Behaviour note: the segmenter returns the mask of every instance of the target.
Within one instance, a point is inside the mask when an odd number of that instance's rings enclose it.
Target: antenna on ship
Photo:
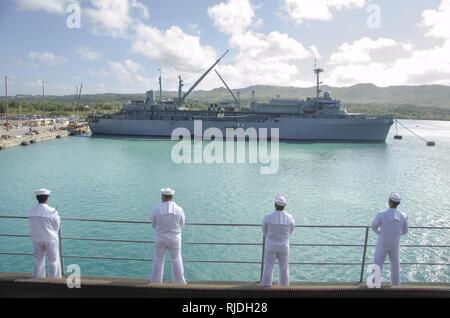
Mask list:
[[[314,70],[313,70],[316,75],[316,97],[319,98],[321,90],[320,89],[320,84],[323,82],[320,82],[320,73],[324,72],[325,71],[321,68],[317,68],[316,65],[316,58],[314,61]]]
[[[162,79],[161,68],[158,68],[159,74],[159,101],[161,104],[162,98]]]
[[[228,91],[232,96],[235,102],[240,109],[240,102],[239,100],[234,94],[226,83],[224,79],[221,76],[217,70],[215,70],[216,73],[220,79],[227,89]]]
[[[178,101],[181,100],[182,96],[182,88],[184,84],[183,79],[182,81],[181,75],[179,75],[179,79],[178,94]]]

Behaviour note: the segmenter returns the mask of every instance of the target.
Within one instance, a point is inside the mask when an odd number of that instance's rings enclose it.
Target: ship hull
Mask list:
[[[392,118],[386,117],[363,118],[359,117],[333,118],[313,118],[280,117],[259,121],[254,121],[250,122],[231,120],[226,119],[220,120],[202,120],[201,125],[201,135],[207,128],[218,128],[226,138],[227,128],[243,128],[244,130],[254,127],[259,133],[259,129],[266,129],[269,138],[272,134],[271,128],[279,128],[279,140],[321,141],[384,142],[392,124]],[[89,126],[92,134],[97,135],[145,136],[164,137],[171,137],[173,131],[177,128],[184,128],[189,130],[192,135],[198,135],[200,130],[194,128],[194,120],[188,120],[134,119],[101,118],[89,122]]]

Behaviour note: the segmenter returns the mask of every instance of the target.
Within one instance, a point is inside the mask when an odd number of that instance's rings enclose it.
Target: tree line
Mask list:
[[[390,104],[376,103],[342,103],[348,112],[357,113],[366,113],[370,115],[394,115],[398,118],[413,119],[421,119],[450,120],[450,110],[428,106],[423,107],[407,104],[396,105],[396,107]],[[108,98],[97,98],[81,101],[79,110],[81,115],[89,112],[104,113],[114,112],[120,109],[124,101],[122,99]],[[12,114],[43,114],[44,110],[42,100],[37,97],[26,98],[20,99],[12,97],[8,101],[8,112]],[[45,105],[45,114],[66,116],[76,114],[76,103],[73,99],[57,98],[47,98]],[[189,109],[198,110],[207,108],[208,104],[196,101],[189,101],[183,106]],[[6,113],[6,102],[4,97],[0,101],[0,114]],[[247,105],[246,101],[242,101],[242,105]]]
[[[25,100],[19,100],[12,98],[8,100],[8,112],[12,114],[42,114],[44,111],[44,106],[42,100],[41,102]],[[75,103],[67,101],[55,101],[49,100],[45,102],[45,111],[47,114],[70,115],[75,114],[77,110],[77,106]],[[117,103],[97,103],[89,104],[89,106],[80,103],[79,109],[80,113],[85,113],[92,111],[112,112],[117,110],[121,104]],[[0,113],[6,113],[7,109],[5,99],[0,101]]]

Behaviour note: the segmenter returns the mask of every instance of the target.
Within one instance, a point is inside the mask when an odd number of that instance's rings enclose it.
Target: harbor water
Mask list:
[[[43,142],[27,147],[16,147],[0,151],[0,214],[27,216],[27,210],[35,204],[33,190],[44,187],[51,189],[50,205],[58,208],[61,217],[148,221],[153,207],[159,203],[161,187],[169,186],[176,190],[175,201],[184,208],[187,223],[244,223],[259,224],[265,214],[273,210],[273,198],[281,193],[288,198],[287,210],[299,225],[369,225],[377,212],[386,208],[390,191],[399,191],[404,199],[399,209],[407,214],[411,226],[450,226],[450,122],[404,120],[404,124],[426,139],[436,141],[436,147],[427,147],[423,141],[399,126],[403,140],[394,140],[395,126],[382,144],[280,142],[280,159],[278,172],[274,174],[260,174],[261,164],[239,163],[217,164],[175,164],[171,158],[171,151],[176,142],[165,139],[97,137],[72,137]],[[152,240],[153,232],[150,224],[88,223],[63,220],[62,236],[138,240]],[[136,258],[152,258],[152,244],[138,244],[64,240],[64,255]],[[258,281],[260,273],[260,264],[185,263],[186,280],[235,280]],[[220,227],[187,225],[183,233],[183,242],[224,242],[261,243],[262,235],[260,227]],[[182,246],[185,261],[202,260],[233,261],[261,261],[261,246],[201,245],[186,245]],[[147,278],[151,271],[151,262],[79,259],[65,258],[65,264],[79,264],[83,275],[116,276]],[[359,263],[362,256],[362,248],[348,246],[336,247],[291,246],[290,262],[338,262]],[[291,281],[359,281],[359,265],[291,265]],[[291,243],[346,244],[364,244],[365,229],[296,228]],[[401,270],[402,281],[421,282],[450,282],[450,266],[404,265]],[[418,263],[449,263],[450,249],[441,247],[403,247],[400,261]],[[412,229],[402,240],[402,244],[433,245],[450,245],[450,230]],[[14,256],[0,255],[0,271],[32,272],[32,256]],[[0,252],[32,253],[32,246],[29,238],[0,237]],[[29,234],[29,226],[26,220],[0,219],[0,234]],[[371,231],[368,244],[376,244],[376,235]],[[166,262],[165,279],[170,278],[170,263]],[[367,261],[371,261],[374,248],[369,247]]]

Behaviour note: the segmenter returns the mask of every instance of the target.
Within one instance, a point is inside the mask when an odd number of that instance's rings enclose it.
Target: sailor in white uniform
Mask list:
[[[172,200],[175,193],[175,191],[169,188],[161,188],[162,203],[154,209],[151,220],[155,233],[153,263],[153,267],[151,281],[153,283],[162,283],[164,266],[165,253],[168,250],[171,256],[172,262],[172,279],[173,283],[182,284],[186,284],[181,253],[181,235],[182,229],[185,223],[185,215],[183,209]]]
[[[55,209],[46,204],[51,191],[46,189],[39,189],[34,192],[39,203],[34,207],[29,210],[29,218],[31,229],[31,236],[33,244],[33,251],[34,265],[33,278],[41,278],[46,277],[45,264],[45,256],[47,255],[49,266],[48,277],[53,278],[61,278],[61,269],[59,255],[59,242],[58,233],[60,226],[60,218],[56,209]]]
[[[284,196],[277,196],[275,199],[275,211],[266,215],[263,219],[262,224],[262,230],[265,238],[264,255],[264,265],[261,286],[269,287],[272,285],[273,275],[273,268],[276,260],[278,261],[279,269],[279,285],[284,286],[289,286],[289,266],[288,262],[289,256],[289,238],[295,227],[295,223],[292,215],[284,211],[287,201]]]
[[[386,256],[389,255],[391,267],[391,285],[400,285],[400,262],[399,258],[400,242],[400,237],[408,232],[408,223],[407,216],[398,210],[397,208],[401,201],[401,198],[399,194],[394,192],[390,194],[389,201],[389,207],[388,209],[377,214],[372,223],[372,229],[379,235],[374,256],[374,264],[378,265],[381,272]]]

